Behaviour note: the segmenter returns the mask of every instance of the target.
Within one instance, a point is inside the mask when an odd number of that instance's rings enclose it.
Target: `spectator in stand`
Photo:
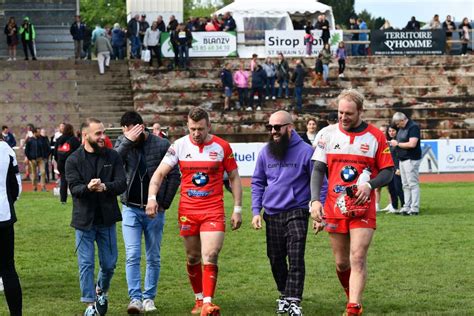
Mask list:
[[[434,29],[442,29],[442,26],[440,21],[439,16],[438,14],[435,14],[433,18],[430,22],[428,28],[433,30]]]
[[[288,63],[283,54],[284,53],[279,53],[278,56],[279,62],[278,60],[277,69],[277,77],[279,86],[278,91],[278,98],[282,98],[283,89],[285,89],[285,98],[288,99],[289,97],[289,89],[290,69]]]
[[[222,22],[221,24],[222,20],[221,18],[220,20],[217,14],[214,14],[212,18],[212,24],[213,24],[215,29],[217,30],[215,31],[221,31],[223,27]]]
[[[231,70],[232,66],[230,62],[226,62],[224,67],[220,74],[222,85],[224,89],[225,100],[224,103],[224,111],[229,110],[230,110],[230,99],[232,95],[233,85],[233,80]]]
[[[174,35],[174,41],[178,44],[179,58],[179,64],[182,69],[189,70],[189,50],[192,46],[192,42],[193,38],[190,30],[182,22],[178,27]]]
[[[112,32],[111,43],[113,50],[113,59],[123,60],[125,56],[125,50],[124,50],[126,42],[126,34],[121,28],[119,23],[115,23]]]
[[[419,126],[413,121],[408,119],[404,113],[396,112],[392,118],[392,124],[395,124],[399,129],[395,140],[394,138],[389,142],[391,146],[396,147],[397,153],[400,160],[400,169],[405,203],[400,212],[403,215],[419,215],[420,198],[419,175],[419,171],[422,155],[420,141],[421,143],[421,135]]]
[[[367,54],[366,44],[362,43],[360,43],[358,49],[358,55],[362,56],[366,56]],[[365,21],[364,21],[360,18],[358,18],[357,21],[358,27],[359,25],[359,30],[368,30],[368,27]],[[359,40],[362,41],[368,41],[368,33],[364,32],[359,34]]]
[[[316,133],[317,127],[317,122],[315,118],[311,117],[307,120],[307,126],[306,124],[307,132],[303,133],[300,135],[303,141],[310,145],[314,148],[317,144],[314,142],[316,138],[317,132]]]
[[[275,100],[276,98],[275,89],[276,71],[276,67],[271,58],[267,57],[264,64],[262,66],[266,74],[266,94],[265,99],[268,100],[270,99]]]
[[[450,54],[451,49],[452,45],[451,41],[452,39],[453,31],[454,31],[456,27],[454,23],[451,19],[451,15],[447,15],[446,20],[443,22],[442,27],[445,30],[446,34],[446,54]]]
[[[167,135],[166,134],[162,129],[160,123],[154,123],[152,127],[152,133],[156,136],[158,136],[162,138],[168,139]]]
[[[305,29],[304,27],[305,31],[306,29],[313,30],[314,28],[314,27],[311,22],[312,21],[307,21],[305,25]]]
[[[350,18],[350,29],[355,31],[360,29],[357,23],[355,18]],[[351,55],[354,56],[358,56],[358,50],[359,44],[357,43],[352,43],[351,46]],[[352,33],[351,41],[359,41],[359,33]]]
[[[92,58],[92,48],[91,50],[92,44],[92,31],[86,24],[85,26],[84,36],[83,45],[83,50],[85,54],[84,60],[86,59],[91,60]]]
[[[190,16],[186,24],[185,25],[189,31],[193,32],[198,30],[198,19],[194,17]]]
[[[60,202],[65,205],[67,201],[68,191],[68,186],[65,175],[65,167],[66,161],[70,154],[80,147],[81,143],[75,136],[73,126],[70,124],[65,124],[64,126],[63,135],[57,139],[55,146],[54,153],[57,162],[57,166],[60,176]]]
[[[146,20],[146,15],[144,14],[142,14],[139,23],[139,34],[140,42],[143,46],[145,34],[147,29],[149,29],[150,25],[149,24]]]
[[[235,21],[230,12],[226,12],[224,15],[224,18],[223,31],[235,31],[236,29],[236,25]]]
[[[40,174],[40,185],[42,192],[47,192],[45,183],[46,181],[45,175],[46,175],[44,159],[45,159],[49,156],[50,150],[48,146],[43,140],[40,134],[40,128],[35,128],[32,138],[31,136],[26,143],[25,148],[25,155],[29,162],[31,171],[30,175],[32,182],[34,191],[37,191],[38,169]]]
[[[151,57],[149,63],[150,67],[152,66],[153,62],[153,58],[156,57],[158,65],[158,68],[162,66],[161,55],[161,50],[160,41],[161,33],[159,29],[158,28],[158,24],[155,20],[155,22],[153,22],[151,27],[146,30],[143,44],[145,48],[150,50],[151,54]]]
[[[208,19],[207,19],[203,17],[201,17],[200,19],[199,17],[198,27],[198,31],[201,32],[205,32],[206,30],[206,26],[208,22]]]
[[[257,61],[258,55],[254,53],[253,55],[252,53],[252,58],[250,64],[250,70],[252,73],[255,69],[258,63]]]
[[[218,30],[214,24],[211,19],[208,19],[206,24],[205,27],[205,31],[207,32],[218,31]]]
[[[304,85],[304,81],[306,76],[306,71],[303,67],[305,62],[301,59],[297,59],[296,63],[296,67],[292,77],[292,82],[294,83],[295,87],[295,91],[294,93],[296,101],[296,110],[299,112],[303,111],[302,110],[302,97]]]
[[[328,80],[329,74],[329,65],[332,59],[332,56],[329,44],[325,43],[321,52],[321,58],[323,69],[323,80],[325,85],[329,84]]]
[[[390,23],[389,20],[385,19],[384,23],[380,28],[380,30],[393,30],[393,28]]]
[[[178,22],[175,17],[174,15],[171,15],[169,19],[169,24],[168,22],[167,30],[170,34],[170,40],[173,48],[174,54],[174,67],[178,67],[179,61],[178,57],[179,57],[178,43],[175,40],[175,34],[178,26]],[[169,69],[173,69],[173,65],[169,65]]]
[[[96,41],[95,47],[99,69],[99,74],[102,75],[104,74],[104,66],[105,64],[105,68],[109,68],[110,61],[110,57],[113,52],[113,49],[110,43],[110,42],[105,35],[105,33],[100,33]]]
[[[320,83],[322,82],[324,85],[323,74],[323,70],[322,53],[320,52],[317,57],[315,62],[314,73],[314,77],[312,82],[312,86],[316,86]]]
[[[140,26],[139,15],[137,14],[128,22],[127,29],[127,35],[130,41],[131,49],[131,59],[140,59],[140,48],[141,44],[139,34],[140,30]]]
[[[245,70],[244,63],[242,63],[244,62],[240,63],[239,70],[235,72],[233,78],[234,82],[237,87],[237,89],[239,97],[239,105],[236,109],[245,108],[248,106],[248,90],[249,76],[250,76],[249,72]]]
[[[338,47],[336,51],[336,58],[338,62],[339,68],[338,73],[340,74],[338,75],[340,78],[344,77],[345,64],[346,56],[347,58],[345,47],[345,45],[343,41],[341,41],[340,43],[339,41]]]
[[[4,32],[7,38],[7,41],[9,57],[7,61],[16,61],[16,48],[18,44],[18,27],[15,21],[15,17],[10,17],[7,24],[5,26]]]
[[[23,47],[25,57],[25,61],[29,59],[28,52],[28,48],[30,52],[33,60],[36,60],[36,54],[34,46],[34,42],[36,37],[36,33],[34,25],[30,23],[30,21],[29,17],[24,17],[24,21],[19,30],[19,32],[21,39]]]
[[[2,137],[5,142],[12,148],[16,146],[16,140],[14,136],[9,130],[8,126],[4,125],[3,127],[2,125]]]
[[[459,33],[462,44],[461,54],[462,56],[466,56],[467,52],[467,46],[469,42],[470,38],[470,31],[472,27],[471,26],[469,21],[467,17],[463,18],[462,23],[459,25],[460,33]]]
[[[398,200],[400,200],[400,206],[403,206],[405,203],[401,177],[400,174],[400,166],[399,168],[400,161],[398,157],[397,151],[395,147],[390,144],[390,141],[395,139],[398,132],[398,129],[396,125],[392,124],[387,128],[386,135],[387,140],[390,146],[390,150],[394,164],[395,168],[394,176],[388,186],[388,190],[390,195],[390,203],[381,211],[388,211],[388,213],[398,213]]]
[[[306,52],[306,57],[311,57],[312,53],[312,49],[313,43],[314,38],[311,32],[311,28],[307,26],[305,29],[304,44],[305,44]]]
[[[75,20],[72,24],[70,28],[70,34],[72,35],[74,42],[75,59],[81,59],[83,45],[85,29],[85,24],[81,22],[81,16],[79,15],[75,15]]]
[[[95,45],[96,43],[97,38],[102,35],[105,36],[105,29],[100,26],[101,25],[97,24],[93,32],[92,31],[92,36],[91,41],[92,45]]]
[[[256,92],[258,95],[258,104],[256,110],[259,111],[262,109],[264,92],[264,88],[266,81],[266,74],[261,65],[257,64],[255,69],[252,73],[252,83],[250,95],[250,99],[249,106],[246,110],[249,111],[253,111],[254,109],[253,105]]]
[[[162,33],[166,32],[166,28],[165,24],[163,20],[163,18],[160,14],[157,18],[157,26],[158,30]]]
[[[47,147],[48,149],[48,155],[44,157],[45,173],[46,179],[46,183],[49,183],[50,181],[50,176],[49,161],[51,157],[52,149],[49,139],[44,128],[41,128],[40,130],[40,134],[41,140],[46,149]]]
[[[327,19],[326,18],[325,14],[321,14],[323,15],[319,15],[318,20],[314,28],[322,31],[321,39],[323,40],[323,44],[327,44],[329,40],[330,36],[329,23]]]
[[[405,27],[405,30],[412,31],[419,31],[421,26],[419,21],[416,20],[415,16],[412,16],[411,20],[409,21]]]

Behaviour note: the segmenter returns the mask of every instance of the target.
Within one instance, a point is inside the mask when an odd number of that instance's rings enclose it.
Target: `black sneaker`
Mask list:
[[[279,314],[285,314],[288,312],[290,305],[290,303],[286,300],[284,296],[281,296],[276,300],[277,304],[276,313]]]
[[[97,293],[96,298],[95,307],[98,313],[98,314],[102,316],[106,314],[108,309],[108,296],[102,290],[98,290]]]
[[[288,315],[291,316],[303,316],[302,308],[300,307],[299,302],[293,301],[289,306],[288,311]]]

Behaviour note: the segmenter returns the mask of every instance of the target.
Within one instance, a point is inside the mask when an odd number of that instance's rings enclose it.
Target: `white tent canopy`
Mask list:
[[[262,51],[262,46],[253,46],[242,44],[249,41],[264,39],[264,30],[294,30],[293,21],[300,21],[304,20],[309,21],[314,25],[318,15],[325,14],[332,30],[335,25],[331,7],[313,0],[294,0],[290,1],[268,0],[237,0],[232,3],[215,12],[215,14],[223,14],[230,11],[235,20],[238,32],[247,32],[238,34],[238,52],[241,57],[249,57],[254,51],[258,53]],[[252,34],[250,31],[261,31]]]

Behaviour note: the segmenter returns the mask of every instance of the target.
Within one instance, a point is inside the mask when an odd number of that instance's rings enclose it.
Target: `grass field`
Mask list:
[[[369,255],[369,277],[364,299],[365,315],[474,315],[474,227],[474,203],[473,184],[469,183],[447,184],[422,184],[421,216],[415,217],[405,217],[383,214],[378,217],[378,227]],[[85,307],[78,301],[80,296],[76,256],[74,252],[74,230],[69,226],[71,215],[71,200],[64,206],[49,193],[24,193],[16,206],[19,220],[16,226],[16,262],[23,289],[24,315],[81,315]],[[274,315],[274,304],[277,294],[267,258],[264,231],[256,232],[250,228],[250,192],[247,188],[244,193],[244,225],[239,231],[227,233],[225,244],[220,259],[218,287],[215,302],[221,306],[223,315]],[[337,279],[327,234],[323,233],[315,237],[310,231],[306,251],[306,279],[303,306],[305,315],[341,315],[345,305],[345,297]],[[193,303],[193,295],[186,276],[184,251],[178,234],[175,202],[172,209],[168,211],[162,249],[162,270],[156,302],[160,315],[188,315]],[[119,258],[115,275],[111,286],[109,315],[125,315],[128,301],[124,267],[124,250],[120,226],[118,224]],[[0,315],[7,315],[5,299],[0,299]],[[231,205],[231,196],[226,194],[226,205]],[[386,192],[384,188],[382,207],[386,205]]]

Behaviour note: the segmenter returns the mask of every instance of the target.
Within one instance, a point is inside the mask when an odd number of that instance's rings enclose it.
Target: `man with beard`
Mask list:
[[[272,271],[280,296],[277,300],[277,314],[302,315],[301,303],[304,285],[305,271],[304,256],[309,217],[308,204],[310,200],[310,179],[313,166],[311,159],[313,148],[302,140],[294,129],[291,116],[287,111],[279,111],[272,114],[266,128],[270,132],[268,144],[263,148],[258,157],[251,184],[252,197],[253,227],[258,230],[262,228],[261,209],[264,209],[263,219],[266,223],[267,255],[270,261]],[[320,195],[325,197],[327,188],[321,188]]]
[[[66,162],[65,172],[73,200],[73,208],[71,225],[75,230],[80,280],[81,296],[81,301],[87,305],[85,316],[106,314],[108,306],[108,298],[107,294],[116,265],[117,257],[116,223],[122,219],[117,200],[117,196],[126,190],[127,186],[122,161],[118,153],[105,147],[105,128],[98,119],[88,118],[82,130],[83,145],[70,155]],[[95,249],[94,242],[97,244],[100,267],[96,283],[94,281],[95,257]]]
[[[123,223],[122,221],[122,229],[126,253],[126,276],[128,287],[128,293],[131,300],[126,311],[130,314],[137,314],[156,310],[154,302],[156,295],[160,271],[160,251],[165,219],[165,210],[170,207],[180,183],[180,175],[177,166],[174,167],[163,182],[156,198],[160,206],[155,217],[148,217],[145,212],[148,199],[148,190],[151,177],[167,152],[170,145],[168,140],[152,134],[144,127],[142,118],[136,111],[130,111],[123,114],[120,122],[124,135],[119,136],[115,144],[115,149],[121,156],[124,164],[127,180],[127,190],[121,195]],[[146,269],[144,291],[141,290],[141,271],[140,267],[142,243],[142,233],[145,238],[146,260]]]
[[[311,200],[310,204],[313,227],[317,233],[324,226],[329,235],[336,264],[336,273],[347,296],[346,315],[351,316],[362,315],[362,310],[361,300],[367,277],[367,254],[376,226],[375,189],[387,185],[392,179],[394,166],[385,136],[377,127],[366,123],[362,119],[364,97],[356,90],[351,89],[342,91],[337,99],[339,118],[339,124],[330,125],[319,140],[313,157],[314,163],[314,169],[311,178]],[[320,188],[327,173],[329,180],[329,189],[325,204],[320,195]]]
[[[237,166],[232,149],[228,143],[222,139],[209,133],[211,126],[208,113],[200,107],[195,107],[189,112],[187,125],[190,134],[176,140],[171,146],[155,172],[150,182],[146,214],[154,218],[162,205],[158,204],[157,194],[164,180],[178,163],[182,174],[180,201],[178,211],[180,234],[183,238],[187,259],[187,272],[195,297],[195,305],[191,312],[202,316],[215,315],[220,315],[220,308],[212,302],[216,287],[218,272],[218,257],[224,241],[226,223],[223,199],[223,175],[224,171],[228,173],[234,201],[233,211],[230,222],[232,230],[240,228],[242,220],[241,211],[242,188]]]

